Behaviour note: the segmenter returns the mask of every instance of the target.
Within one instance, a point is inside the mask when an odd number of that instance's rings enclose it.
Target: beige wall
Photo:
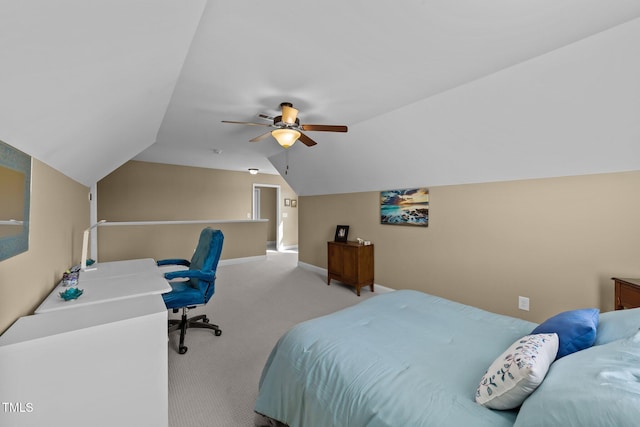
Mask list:
[[[285,238],[289,232],[291,237],[295,236],[295,239],[286,239],[282,244],[286,247],[298,246],[299,237],[299,210],[297,206],[295,207],[291,206],[291,201],[298,200],[298,196],[292,191],[285,194],[281,194],[280,207],[281,215],[283,216],[282,220],[284,221],[284,230]],[[290,206],[285,206],[284,201],[285,197],[291,199]],[[295,228],[294,230],[293,224],[295,224]]]
[[[184,220],[246,220],[252,213],[253,184],[279,185],[281,189],[281,198],[296,198],[295,194],[283,178],[278,175],[262,174],[252,175],[248,173],[134,161],[125,164],[103,179],[97,184],[98,220],[105,219],[109,221],[161,221]],[[283,246],[293,246],[298,244],[298,217],[296,208],[294,213],[283,219]],[[110,257],[119,248],[99,243],[98,257],[102,261],[105,253]],[[225,238],[224,259],[231,258],[230,245],[245,245]],[[263,256],[266,249],[266,229],[262,227],[265,243],[261,247]],[[100,233],[106,233],[113,227],[101,227]],[[167,248],[159,248],[163,253],[172,249],[169,242]]]
[[[253,222],[239,223],[171,224],[123,226],[103,226],[98,229],[98,251],[99,261],[104,262],[129,259],[150,258],[158,260],[170,258],[191,259],[201,231],[205,227],[209,226],[215,229],[220,229],[224,236],[224,241],[221,259],[228,259],[247,258],[266,255],[266,243],[265,239],[267,222]]]
[[[80,262],[83,230],[89,225],[89,215],[88,188],[74,181],[34,158],[32,165],[29,247],[28,251],[0,262],[0,332],[4,331],[19,317],[30,314],[51,291],[61,278],[64,271],[71,266]]]
[[[349,239],[363,238],[375,244],[375,283],[397,289],[416,289],[493,311],[539,322],[558,312],[574,308],[594,306],[606,311],[613,309],[613,286],[610,277],[640,277],[640,172],[623,173],[430,188],[430,221],[428,229],[379,224],[379,192],[300,197],[300,261],[326,268],[326,240],[333,240],[336,224],[350,224]],[[517,310],[518,295],[530,298],[530,312]]]

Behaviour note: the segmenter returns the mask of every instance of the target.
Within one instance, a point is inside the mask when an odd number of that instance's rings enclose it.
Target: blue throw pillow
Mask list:
[[[593,308],[582,309],[569,311],[560,313],[548,319],[533,330],[530,334],[553,333],[558,334],[559,340],[559,346],[556,360],[574,352],[579,351],[592,346],[595,342],[597,329],[599,318],[599,309]]]

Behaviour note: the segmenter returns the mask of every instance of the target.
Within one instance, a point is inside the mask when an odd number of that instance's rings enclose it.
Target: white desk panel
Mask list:
[[[78,299],[66,301],[60,297],[59,293],[65,291],[68,287],[62,286],[62,282],[54,289],[35,311],[36,314],[85,306],[95,304],[132,298],[148,295],[156,295],[168,292],[172,289],[153,259],[144,259],[108,262],[95,264],[90,266],[91,270],[80,272],[77,288],[83,290],[83,294]]]
[[[82,426],[105,427],[121,426],[166,427],[168,423],[168,388],[167,311],[160,295],[140,297],[19,318],[0,338],[0,395],[3,401],[22,406],[25,411],[0,413],[0,425],[17,427],[56,426]]]
[[[28,342],[61,334],[70,333],[111,323],[120,322],[167,311],[162,298],[155,296],[144,296],[118,301],[112,301],[102,304],[98,307],[83,306],[72,310],[58,310],[40,315],[33,315],[21,317],[8,329],[0,337],[0,347]]]
[[[127,260],[98,263],[88,266],[86,271],[80,271],[79,280],[89,281],[95,279],[111,278],[138,274],[152,272],[150,273],[156,272],[158,268],[156,262],[151,258]]]

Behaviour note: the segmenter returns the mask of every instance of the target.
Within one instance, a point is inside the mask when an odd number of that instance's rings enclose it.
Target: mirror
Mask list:
[[[31,178],[31,157],[1,141],[0,142],[0,261],[11,257],[28,250],[30,194]]]

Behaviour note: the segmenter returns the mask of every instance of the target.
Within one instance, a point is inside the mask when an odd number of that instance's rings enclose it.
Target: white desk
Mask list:
[[[78,299],[66,301],[60,297],[59,293],[69,289],[60,283],[41,304],[34,312],[38,314],[59,310],[80,307],[88,305],[125,299],[148,295],[162,294],[172,289],[152,258],[143,259],[97,263],[91,266],[85,271],[80,271],[77,288],[83,290],[83,294]]]
[[[5,402],[29,404],[30,412],[0,413],[0,424],[15,427],[27,427],[47,425],[112,427],[119,426],[167,427],[168,421],[168,391],[167,310],[160,294],[169,291],[170,287],[153,259],[141,259],[93,264],[94,269],[79,273],[78,287],[85,291],[77,300],[65,301],[57,293],[68,288],[58,285],[39,307],[34,315],[19,318],[0,338],[0,395]]]
[[[0,425],[13,427],[72,426],[110,427],[119,426],[168,427],[168,381],[167,310],[160,295],[150,295],[34,315],[19,318],[0,338],[0,395],[3,402],[19,403],[32,411],[5,412],[0,408]]]

